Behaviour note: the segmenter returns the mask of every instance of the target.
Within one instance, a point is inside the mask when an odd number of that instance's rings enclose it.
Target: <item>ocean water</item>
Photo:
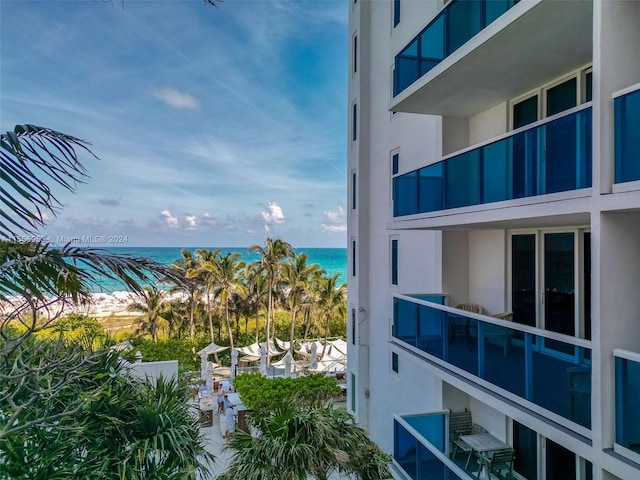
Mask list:
[[[339,274],[338,284],[347,282],[347,248],[297,248],[293,250],[298,254],[303,252],[307,254],[309,264],[317,263],[326,271],[328,275]],[[138,257],[145,257],[163,264],[168,265],[181,258],[182,247],[113,247],[108,250],[114,253]],[[223,256],[229,252],[242,254],[241,260],[247,262],[259,260],[260,256],[256,253],[250,253],[246,247],[229,248],[209,247],[186,248],[195,255],[195,251],[202,248],[214,251],[218,248]],[[94,290],[107,293],[124,290],[125,289],[121,283],[103,277]]]

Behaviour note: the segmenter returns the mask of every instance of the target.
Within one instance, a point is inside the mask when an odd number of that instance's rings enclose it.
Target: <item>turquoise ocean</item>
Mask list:
[[[340,275],[338,283],[347,283],[347,248],[294,248],[295,254],[305,253],[309,256],[308,264],[317,263],[331,276],[336,273]],[[107,249],[113,253],[139,257],[145,257],[163,264],[168,265],[181,258],[181,252],[184,248],[178,247],[113,247]],[[195,247],[186,249],[194,253],[199,249],[215,250],[219,249],[222,255],[230,252],[241,254],[241,261],[248,262],[259,260],[260,256],[256,253],[249,252],[247,247],[231,247],[227,248],[213,247]],[[125,290],[122,284],[108,279],[102,278],[94,290],[106,293]]]

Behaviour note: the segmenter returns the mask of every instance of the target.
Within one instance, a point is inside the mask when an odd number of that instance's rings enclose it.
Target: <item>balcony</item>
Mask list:
[[[394,85],[394,96],[398,94],[437,65],[518,2],[520,0],[452,0],[395,58]]]
[[[537,124],[517,130],[505,137],[449,157],[439,162],[393,178],[393,211],[394,217],[426,213],[579,189],[590,187],[592,182],[592,111],[589,103]]]
[[[615,129],[615,183],[620,183],[640,180],[640,134],[637,127],[640,123],[640,88],[636,90],[619,96],[614,99]]]
[[[395,57],[394,96],[388,107],[390,111],[434,114],[468,118],[509,99],[552,81],[569,71],[580,68],[592,62],[593,1],[577,1],[531,0],[524,2],[503,1],[475,1],[451,1],[431,23]]]
[[[556,414],[559,419],[566,419],[587,430],[591,428],[591,350],[587,341],[482,315],[473,314],[445,306],[397,294],[394,298],[394,318],[392,330],[392,340],[412,347],[432,357],[436,363],[446,368],[465,373],[467,378],[513,399],[524,399],[534,406]]]
[[[446,478],[451,479],[458,478],[462,479],[475,478],[472,473],[474,466],[477,471],[477,465],[471,464],[469,470],[465,472],[463,468],[465,462],[461,456],[458,465],[448,458],[447,416],[446,412],[435,412],[431,414],[404,416],[394,418],[394,450],[393,454],[394,466],[402,471],[405,476],[414,480],[429,478]]]
[[[640,408],[640,354],[621,350],[615,350],[615,380],[616,430],[614,450],[630,458],[640,464],[640,423],[637,419]]]

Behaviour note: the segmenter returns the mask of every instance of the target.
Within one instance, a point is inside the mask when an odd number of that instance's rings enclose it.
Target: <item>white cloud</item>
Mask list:
[[[185,215],[186,227],[188,229],[194,229],[198,225],[197,218],[195,215],[187,215],[186,217]]]
[[[337,232],[346,232],[348,226],[344,225],[330,225],[322,224],[321,227],[324,232],[332,233]]]
[[[179,221],[176,217],[172,216],[170,211],[168,210],[162,210],[161,215],[166,218],[165,219],[168,226],[172,228],[178,228],[179,226]]]
[[[269,202],[266,206],[267,211],[262,211],[261,215],[265,223],[265,227],[271,224],[282,224],[286,223],[285,217],[281,207],[274,203]]]
[[[320,224],[323,231],[332,233],[335,232],[345,232],[347,229],[346,220],[345,216],[346,212],[342,206],[338,206],[338,209],[334,211],[328,210],[323,212],[324,218],[324,223]]]
[[[181,92],[173,88],[164,88],[151,91],[151,94],[164,102],[168,105],[174,108],[196,109],[200,107],[200,102],[193,96],[187,93]]]

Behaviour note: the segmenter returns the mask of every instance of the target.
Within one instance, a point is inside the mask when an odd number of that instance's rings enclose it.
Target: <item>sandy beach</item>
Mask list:
[[[127,311],[127,306],[133,303],[139,301],[139,297],[134,293],[126,291],[115,291],[111,293],[96,293],[92,294],[92,299],[89,304],[81,306],[71,306],[65,310],[69,313],[77,313],[98,318],[113,316],[135,316],[136,312]],[[164,296],[167,301],[181,298],[185,295],[179,291],[175,293],[168,293]]]

